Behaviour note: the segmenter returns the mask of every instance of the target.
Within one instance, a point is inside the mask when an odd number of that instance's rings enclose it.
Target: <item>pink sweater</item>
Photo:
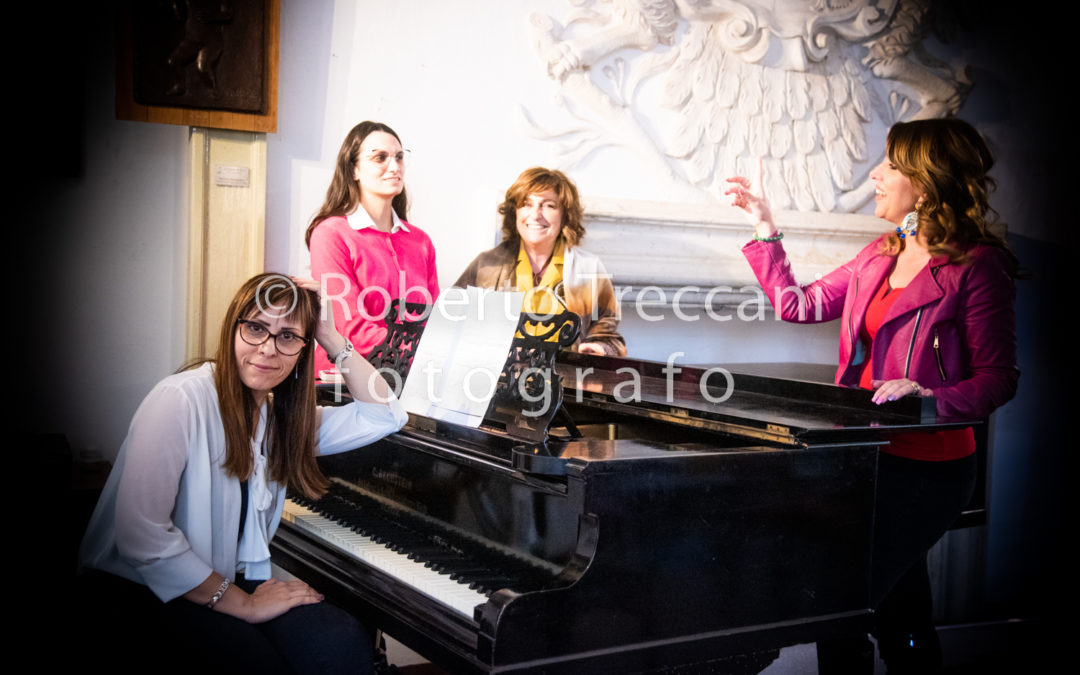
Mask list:
[[[439,292],[434,248],[428,235],[414,225],[405,223],[405,227],[393,233],[385,233],[372,228],[354,230],[343,216],[324,219],[313,231],[310,242],[311,269],[313,277],[325,283],[328,297],[332,299],[336,326],[341,334],[352,341],[357,352],[366,355],[385,338],[386,330],[384,319],[390,300],[404,297],[406,301],[433,303]],[[315,352],[315,366],[318,371],[334,367],[320,346]]]

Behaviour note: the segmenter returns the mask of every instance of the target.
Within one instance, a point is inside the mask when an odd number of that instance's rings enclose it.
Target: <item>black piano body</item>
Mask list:
[[[933,417],[933,400],[909,398],[877,407],[865,392],[827,385],[685,367],[676,372],[665,364],[562,353],[557,366],[564,387],[563,422],[555,421],[547,442],[523,442],[513,429],[469,429],[417,416],[400,432],[361,450],[319,460],[336,485],[327,500],[340,501],[351,524],[350,509],[377,522],[354,525],[389,546],[482,591],[474,610],[456,608],[284,519],[272,545],[273,561],[309,582],[336,602],[451,672],[512,673],[693,672],[758,672],[783,647],[869,628],[869,575],[877,451],[883,429],[940,428]]]

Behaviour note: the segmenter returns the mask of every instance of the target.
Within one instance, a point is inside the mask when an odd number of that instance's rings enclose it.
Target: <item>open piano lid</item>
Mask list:
[[[563,397],[582,406],[612,411],[629,410],[664,420],[788,444],[803,445],[824,438],[856,442],[880,438],[881,431],[920,429],[930,424],[935,428],[970,426],[971,422],[938,420],[933,397],[909,397],[879,405],[872,402],[869,391],[816,382],[786,379],[736,372],[738,366],[718,367],[675,366],[674,371],[666,364],[650,361],[610,358],[602,360],[566,351],[559,355],[557,368],[567,389]]]
[[[436,435],[452,435],[458,442],[474,440],[481,452],[510,462],[522,472],[561,475],[576,449],[567,452],[568,444],[581,438],[574,417],[624,415],[713,432],[732,434],[790,448],[824,443],[834,445],[880,441],[884,431],[970,426],[971,422],[938,420],[933,397],[909,397],[879,405],[872,402],[868,391],[829,384],[737,372],[739,368],[674,365],[635,359],[591,356],[562,350],[575,342],[581,325],[578,316],[566,311],[552,317],[539,317],[523,313],[495,393],[479,430],[411,414],[409,427]],[[404,382],[425,321],[398,317],[396,300],[388,317],[389,335],[370,357],[376,367],[394,369]],[[411,316],[423,316],[424,305],[409,305]]]

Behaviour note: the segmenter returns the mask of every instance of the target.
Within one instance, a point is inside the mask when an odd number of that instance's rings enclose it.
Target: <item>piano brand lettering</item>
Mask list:
[[[374,478],[385,483],[390,484],[403,489],[409,490],[413,490],[413,482],[393,471],[373,466],[371,475]]]

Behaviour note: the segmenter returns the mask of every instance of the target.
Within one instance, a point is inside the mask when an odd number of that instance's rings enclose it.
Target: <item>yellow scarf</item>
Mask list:
[[[523,303],[523,311],[543,316],[553,314],[562,310],[564,306],[555,296],[555,289],[561,284],[565,250],[565,243],[561,235],[557,240],[554,250],[538,285],[533,284],[533,270],[523,243],[519,245],[518,259],[515,271],[517,290],[525,292]],[[526,326],[530,333],[535,334],[531,326]]]

